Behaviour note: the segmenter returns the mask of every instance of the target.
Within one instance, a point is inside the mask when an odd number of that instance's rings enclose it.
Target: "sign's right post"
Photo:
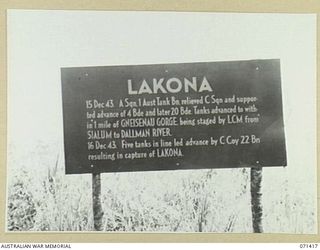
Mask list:
[[[261,190],[262,174],[262,167],[252,167],[250,173],[250,182],[251,202],[252,220],[253,232],[256,233],[261,233],[263,232],[262,221],[262,216],[263,212],[262,211],[261,198],[262,194]]]

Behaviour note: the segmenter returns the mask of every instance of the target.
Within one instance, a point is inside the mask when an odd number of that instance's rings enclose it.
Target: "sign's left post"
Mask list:
[[[100,173],[92,173],[92,198],[93,210],[94,230],[97,231],[102,231],[103,229],[103,213],[101,201],[101,177]]]

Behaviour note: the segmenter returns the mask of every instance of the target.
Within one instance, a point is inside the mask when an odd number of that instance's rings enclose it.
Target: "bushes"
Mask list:
[[[119,173],[101,174],[103,219],[103,230],[110,232],[118,231],[139,232],[225,232],[252,233],[250,194],[250,177],[248,169],[219,169],[217,170],[195,170]],[[12,231],[92,231],[93,227],[91,174],[73,175],[64,175],[64,163],[54,154],[48,154],[49,150],[40,156],[35,156],[27,165],[18,165],[23,161],[10,162],[9,169],[7,211],[7,230]],[[300,233],[313,232],[315,225],[315,213],[316,201],[311,194],[303,192],[295,182],[288,183],[285,172],[277,175],[278,179],[274,180],[274,175],[269,174],[274,170],[264,171],[262,182],[264,188],[262,197],[263,207],[263,224],[265,232],[283,232]]]
[[[35,222],[36,210],[33,195],[26,190],[24,184],[19,181],[14,184],[8,197],[8,215],[7,226],[9,231],[27,231],[33,228]]]
[[[227,230],[231,232],[235,217],[228,209],[222,207],[230,199],[221,192],[217,192],[215,187],[226,188],[219,183],[220,176],[213,170],[199,170],[197,171],[155,172],[147,173],[123,173],[102,175],[102,202],[104,214],[103,221],[104,231],[153,231],[176,232],[199,232]],[[10,182],[10,193],[8,199],[8,230],[37,231],[89,231],[93,230],[92,208],[90,175],[78,175],[66,176],[61,168],[57,168],[55,163],[53,169],[48,170],[47,174],[32,176],[25,173],[22,177],[17,174]],[[239,184],[243,181],[240,177],[244,174],[238,170],[236,176]],[[232,223],[228,221],[229,216]]]

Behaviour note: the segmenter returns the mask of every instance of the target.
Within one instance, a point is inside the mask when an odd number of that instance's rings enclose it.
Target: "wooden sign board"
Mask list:
[[[145,65],[61,68],[63,107],[66,174],[113,172],[216,168],[230,168],[264,166],[286,166],[286,154],[281,89],[280,61],[276,59],[262,60]]]

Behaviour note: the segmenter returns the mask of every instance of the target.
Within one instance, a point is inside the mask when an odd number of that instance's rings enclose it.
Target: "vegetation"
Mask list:
[[[181,232],[253,232],[252,225],[250,194],[250,169],[206,169],[196,170],[118,173],[101,174],[102,189],[103,231],[142,231]],[[91,182],[91,174],[77,175],[65,175],[62,154],[51,154],[57,150],[40,144],[29,157],[24,156],[28,161],[22,161],[15,156],[10,155],[8,164],[7,217],[7,230],[12,231],[93,231],[93,224]],[[316,227],[315,200],[311,194],[305,193],[297,186],[291,185],[283,168],[272,168],[269,173],[277,170],[282,179],[269,178],[268,172],[264,169],[262,181],[263,232],[313,233]]]

